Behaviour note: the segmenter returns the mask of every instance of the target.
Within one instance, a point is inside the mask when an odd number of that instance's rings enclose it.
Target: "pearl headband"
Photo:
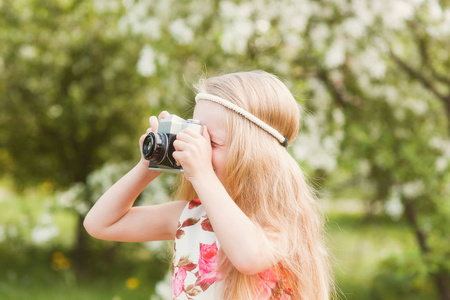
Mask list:
[[[198,100],[208,100],[219,104],[229,109],[234,111],[247,119],[273,136],[286,148],[288,144],[288,140],[281,134],[277,130],[270,126],[266,123],[252,114],[248,112],[242,108],[234,104],[229,101],[214,95],[209,94],[205,93],[200,93],[195,96],[195,101],[198,102]]]

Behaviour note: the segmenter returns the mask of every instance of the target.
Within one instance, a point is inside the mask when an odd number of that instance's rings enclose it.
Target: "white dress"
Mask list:
[[[218,254],[220,246],[204,209],[199,200],[193,200],[187,204],[180,217],[174,247],[174,254],[172,268],[172,277],[173,299],[180,300],[194,299],[197,300],[208,300],[217,299],[216,282],[220,280],[217,272],[218,264]]]
[[[196,199],[189,202],[185,207],[180,217],[175,240],[172,267],[172,282],[173,300],[220,300],[219,289],[221,282],[221,275],[218,269],[218,257],[220,246],[206,213],[200,201]],[[258,287],[259,294],[254,300],[290,300],[295,298],[296,283],[292,280],[290,273],[279,262],[279,264],[258,274],[259,278]]]

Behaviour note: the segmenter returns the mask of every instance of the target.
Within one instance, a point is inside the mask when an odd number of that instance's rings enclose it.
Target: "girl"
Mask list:
[[[297,162],[289,154],[285,148],[298,134],[300,114],[298,105],[286,86],[273,75],[260,71],[228,74],[203,80],[198,83],[194,117],[204,124],[202,135],[187,129],[177,134],[173,156],[185,171],[175,197],[180,200],[153,206],[133,207],[134,201],[142,191],[160,173],[148,170],[148,162],[142,156],[140,162],[101,197],[88,214],[83,225],[92,236],[101,239],[138,242],[142,241],[175,240],[172,273],[173,299],[246,299],[251,300],[286,299],[329,299],[332,282],[327,253],[322,241],[322,220],[316,209],[316,200]],[[150,129],[140,139],[141,148],[145,135],[158,129],[157,117],[150,117]],[[168,112],[161,112],[159,119],[167,118]]]

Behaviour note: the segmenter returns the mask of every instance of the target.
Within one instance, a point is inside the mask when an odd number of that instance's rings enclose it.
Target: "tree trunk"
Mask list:
[[[427,243],[427,235],[420,227],[417,220],[417,214],[414,201],[404,199],[405,210],[405,214],[408,221],[412,227],[415,233],[416,239],[423,254],[428,254],[432,252]],[[438,273],[436,274],[432,274],[432,278],[433,278],[441,300],[450,300],[450,287],[449,278],[443,273]],[[429,263],[426,260],[425,263]]]

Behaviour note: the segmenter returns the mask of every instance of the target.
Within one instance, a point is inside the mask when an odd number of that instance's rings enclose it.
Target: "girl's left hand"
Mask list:
[[[210,137],[206,126],[203,126],[203,134],[201,135],[188,128],[177,134],[177,137],[173,144],[176,151],[173,152],[173,157],[183,168],[185,176],[187,180],[197,179],[203,176],[209,176],[214,173],[212,162],[212,151]]]

